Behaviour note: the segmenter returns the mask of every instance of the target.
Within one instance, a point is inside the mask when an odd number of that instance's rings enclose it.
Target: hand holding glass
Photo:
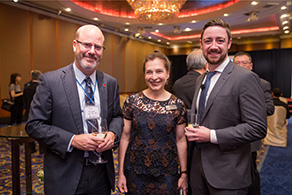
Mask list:
[[[96,136],[101,139],[104,139],[107,135],[108,130],[107,123],[106,119],[101,119],[100,128],[94,128],[92,132],[92,135]],[[100,164],[105,163],[108,161],[101,158],[102,154],[103,153],[99,152],[99,157],[96,163]],[[102,143],[101,141],[100,143]]]

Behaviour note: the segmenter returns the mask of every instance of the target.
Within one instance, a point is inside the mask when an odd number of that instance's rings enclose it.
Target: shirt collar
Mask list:
[[[87,76],[82,72],[79,70],[75,64],[75,62],[73,62],[73,69],[76,77],[79,82],[82,83]],[[92,83],[94,86],[96,79],[96,70],[88,77],[90,77],[92,82],[94,83]]]

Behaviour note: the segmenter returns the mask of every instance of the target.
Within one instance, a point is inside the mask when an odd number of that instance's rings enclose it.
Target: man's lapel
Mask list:
[[[72,65],[65,69],[63,69],[63,74],[61,74],[61,79],[65,94],[66,94],[66,97],[59,97],[62,98],[66,98],[70,106],[70,110],[72,114],[76,128],[77,128],[79,133],[82,134],[84,133],[82,121],[81,111],[79,97],[77,88],[76,83],[76,79],[73,68],[73,65]]]
[[[219,93],[222,89],[229,77],[234,67],[234,64],[231,62],[230,61],[223,71],[220,76],[212,90],[209,97],[208,98],[205,110],[203,117],[203,119],[205,115],[208,111],[213,103],[215,99],[218,95]]]

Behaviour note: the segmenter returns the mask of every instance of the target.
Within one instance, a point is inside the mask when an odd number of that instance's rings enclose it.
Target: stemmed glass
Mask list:
[[[107,136],[108,130],[107,122],[106,119],[101,119],[100,128],[93,128],[92,133],[93,135],[98,137],[99,138],[103,139]],[[98,160],[94,163],[100,164],[107,163],[107,160],[102,159],[102,152],[99,152],[98,155]]]

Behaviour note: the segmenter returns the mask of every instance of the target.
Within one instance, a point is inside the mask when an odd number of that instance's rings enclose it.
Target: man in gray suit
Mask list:
[[[257,151],[260,150],[261,146],[261,140],[256,141],[251,143],[252,161],[253,177],[253,181],[251,185],[249,186],[249,190],[248,194],[251,195],[260,195],[260,177],[259,173],[257,169],[256,158],[257,160]],[[272,94],[271,90],[271,86],[269,82],[261,78],[260,79],[261,86],[262,88],[264,93],[266,108],[267,117],[273,114],[274,112],[274,106]],[[245,52],[239,52],[234,55],[234,63],[249,70],[253,70],[253,66],[252,59],[249,53]]]
[[[45,73],[40,76],[40,82],[33,100],[26,128],[27,133],[33,138],[40,142],[46,149],[44,159],[44,186],[46,195],[71,195],[75,194],[102,195],[109,195],[114,188],[114,183],[115,177],[112,152],[112,148],[117,149],[123,125],[122,114],[119,101],[119,93],[116,79],[96,69],[101,59],[104,48],[104,36],[100,29],[93,25],[84,25],[77,30],[75,39],[73,42],[74,62],[68,66],[52,72]],[[96,118],[100,123],[100,118],[106,119],[108,124],[109,131],[104,139],[98,137],[90,134],[89,121],[91,117]],[[102,158],[108,161],[102,164],[95,164],[89,156],[95,152],[102,152]],[[93,93],[91,97],[85,87],[91,84]],[[85,100],[90,99],[91,106]]]
[[[205,24],[201,36],[200,42],[203,53],[208,63],[207,73],[202,74],[197,81],[196,88],[192,105],[192,113],[197,115],[199,126],[189,127],[186,128],[186,135],[188,140],[196,143],[192,153],[190,176],[190,181],[193,194],[203,195],[212,194],[224,195],[247,194],[247,188],[251,184],[252,178],[250,143],[251,142],[264,138],[266,134],[266,113],[264,95],[260,85],[259,77],[254,73],[231,62],[228,56],[228,50],[231,46],[232,39],[229,25],[219,18],[212,20]]]

